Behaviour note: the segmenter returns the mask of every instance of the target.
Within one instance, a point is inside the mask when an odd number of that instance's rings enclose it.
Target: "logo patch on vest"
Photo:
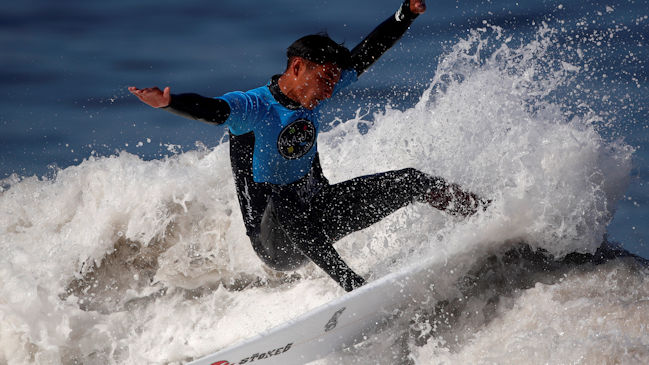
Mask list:
[[[315,132],[315,127],[311,121],[306,119],[298,119],[284,128],[279,135],[277,145],[279,153],[285,158],[290,160],[299,158],[305,155],[311,149],[315,142],[316,133]]]

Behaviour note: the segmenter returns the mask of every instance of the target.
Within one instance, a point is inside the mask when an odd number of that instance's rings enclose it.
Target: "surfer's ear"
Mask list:
[[[297,77],[304,68],[304,60],[300,57],[292,57],[289,61],[288,67],[287,68],[287,72],[292,76]]]

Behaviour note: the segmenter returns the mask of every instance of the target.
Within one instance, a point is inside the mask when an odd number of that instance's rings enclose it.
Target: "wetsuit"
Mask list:
[[[245,92],[232,92],[216,98],[209,98],[194,94],[172,95],[171,102],[166,109],[176,114],[214,124],[226,124],[229,129],[231,162],[241,209],[247,233],[258,256],[270,267],[276,270],[290,270],[298,268],[310,260],[318,265],[347,291],[364,284],[364,279],[350,269],[333,247],[333,243],[350,233],[365,228],[414,201],[426,201],[441,209],[446,209],[453,197],[448,194],[450,186],[443,179],[430,176],[413,169],[407,169],[360,177],[331,186],[322,171],[317,152],[317,135],[319,128],[319,110],[322,103],[312,110],[307,109],[281,92],[276,74],[267,85]],[[350,84],[403,35],[417,15],[409,11],[407,0],[395,14],[382,23],[351,52],[352,67],[342,71],[340,81],[335,85],[334,93]],[[460,207],[456,213],[469,214]]]

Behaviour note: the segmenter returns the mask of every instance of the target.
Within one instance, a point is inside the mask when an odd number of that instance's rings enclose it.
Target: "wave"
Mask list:
[[[590,269],[559,266],[575,253],[594,255],[604,239],[606,228],[628,183],[633,149],[621,140],[605,140],[597,129],[603,120],[581,99],[578,113],[565,111],[576,101],[560,97],[560,91],[571,86],[582,68],[554,56],[553,30],[542,26],[533,40],[516,46],[498,27],[486,27],[457,42],[440,61],[434,79],[415,107],[402,111],[390,108],[369,118],[361,115],[322,134],[318,141],[325,173],[332,182],[389,169],[412,167],[444,177],[494,200],[488,211],[465,220],[451,218],[424,205],[408,206],[367,230],[346,237],[336,245],[351,266],[372,280],[428,257],[449,260],[440,268],[435,290],[447,289],[441,294],[424,285],[419,296],[432,298],[431,305],[404,310],[398,325],[348,354],[350,362],[373,362],[385,335],[404,342],[410,359],[420,363],[488,359],[502,363],[513,353],[547,352],[540,362],[591,356],[583,350],[567,353],[590,331],[587,349],[597,349],[603,342],[595,335],[603,312],[588,312],[607,299],[609,309],[642,308],[647,287],[645,270],[619,260]],[[343,294],[342,290],[312,264],[288,275],[268,271],[255,255],[245,235],[230,170],[226,143],[211,149],[201,148],[150,162],[125,152],[110,157],[91,157],[76,166],[65,168],[49,179],[11,177],[2,181],[0,196],[0,363],[178,363],[213,351],[278,324]],[[627,317],[647,324],[639,309],[632,316],[606,321],[617,359],[628,359],[621,351],[625,343],[647,343],[646,335],[625,330]],[[550,258],[528,269],[507,264],[512,245],[519,243]],[[404,328],[427,325],[438,329],[403,338]],[[568,338],[560,352],[549,351],[562,338]],[[578,331],[571,327],[575,320],[585,323]],[[545,342],[533,343],[541,335],[550,335]],[[638,349],[637,356],[646,359],[646,353]],[[526,259],[527,251],[513,251]],[[361,135],[359,126],[369,127]],[[571,310],[560,311],[563,303]]]

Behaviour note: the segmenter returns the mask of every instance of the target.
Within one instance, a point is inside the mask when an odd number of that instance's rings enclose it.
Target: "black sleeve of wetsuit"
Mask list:
[[[212,124],[222,124],[227,120],[230,114],[230,108],[227,102],[221,99],[209,98],[191,92],[186,94],[173,94],[169,105],[163,108],[163,109],[180,116]]]
[[[359,77],[365,71],[379,58],[400,39],[418,15],[410,11],[410,1],[406,0],[395,14],[391,16],[383,22],[376,28],[359,44],[351,51],[352,65]]]

